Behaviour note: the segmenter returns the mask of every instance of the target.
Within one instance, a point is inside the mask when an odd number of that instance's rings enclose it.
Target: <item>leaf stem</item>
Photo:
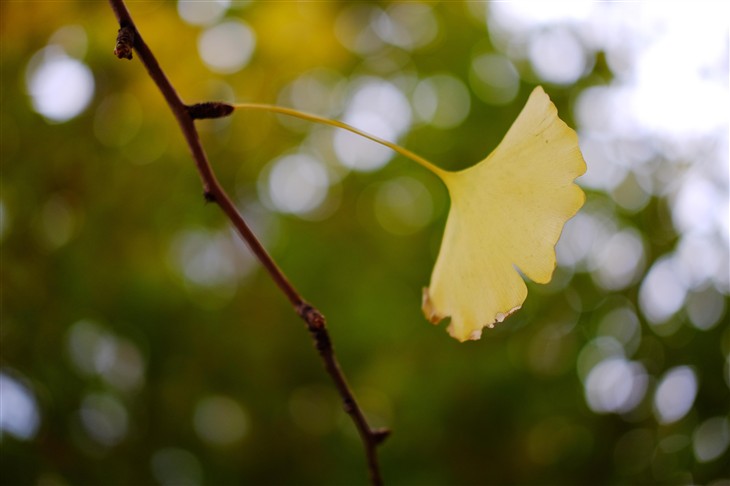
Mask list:
[[[254,103],[240,103],[231,105],[238,109],[248,109],[268,111],[285,115],[346,130],[387,147],[424,167],[442,179],[447,177],[448,171],[442,169],[426,159],[405,148],[359,129],[343,122],[300,111],[295,109],[275,105]]]

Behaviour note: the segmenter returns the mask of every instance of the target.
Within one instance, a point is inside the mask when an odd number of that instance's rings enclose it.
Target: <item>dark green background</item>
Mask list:
[[[361,445],[325,373],[304,326],[263,271],[256,268],[227,291],[188,283],[170,259],[178,235],[194,230],[228,239],[228,223],[215,205],[203,203],[201,184],[174,120],[138,60],[120,62],[112,54],[117,26],[106,2],[2,3],[2,199],[5,219],[2,246],[2,371],[33,390],[41,424],[30,440],[2,433],[2,483],[7,484],[152,484],[162,481],[152,465],[160,450],[188,451],[189,481],[207,484],[364,484],[367,480]],[[305,135],[265,113],[237,113],[229,123],[200,123],[203,142],[222,183],[237,200],[294,286],[326,315],[341,366],[374,425],[391,427],[394,435],[378,450],[387,484],[578,484],[707,483],[728,476],[728,452],[708,464],[696,461],[691,442],[693,430],[708,417],[727,416],[730,399],[726,358],[730,345],[726,314],[712,330],[697,331],[682,308],[671,320],[679,329],[668,335],[655,334],[637,306],[641,278],[621,291],[603,290],[588,271],[557,270],[562,285],[533,286],[522,310],[477,341],[460,344],[423,318],[420,308],[421,288],[428,283],[449,204],[440,182],[399,156],[377,173],[352,173],[336,185],[340,204],[328,218],[314,222],[274,213],[257,202],[258,173],[271,160],[295,148]],[[196,101],[221,97],[208,81],[219,78],[234,87],[236,100],[274,102],[284,86],[311,69],[324,66],[345,76],[449,73],[468,84],[469,63],[475,52],[495,52],[484,25],[461,3],[432,4],[440,24],[438,39],[407,54],[388,46],[371,55],[402,60],[395,71],[385,71],[367,56],[354,55],[337,41],[332,26],[347,3],[256,2],[246,7],[235,3],[227,16],[245,20],[257,34],[257,50],[248,68],[228,76],[212,74],[199,59],[195,45],[200,28],[184,24],[172,3],[130,2],[130,9],[152,50],[185,100]],[[595,338],[604,315],[621,306],[637,310],[644,338],[631,358],[642,363],[650,377],[647,394],[635,410],[626,414],[596,414],[588,407],[575,365],[580,351]],[[63,124],[49,123],[32,110],[25,87],[25,65],[57,29],[70,23],[82,26],[89,40],[84,59],[96,82],[94,98],[83,114]],[[447,168],[459,169],[483,158],[511,124],[538,78],[525,63],[519,96],[506,106],[492,106],[472,95],[470,115],[461,126],[447,130],[417,125],[398,142]],[[112,341],[130,346],[143,365],[140,385],[127,390],[112,385],[103,373],[83,373],[68,346],[72,327],[82,320]],[[425,228],[403,237],[385,231],[374,216],[374,190],[400,176],[414,177],[432,192],[435,216]],[[605,192],[587,189],[588,204],[642,234],[647,268],[679,242],[666,198],[654,195],[638,212],[625,211]],[[692,366],[701,385],[693,408],[682,420],[660,426],[652,412],[653,390],[665,370],[682,365]],[[248,422],[243,438],[227,446],[209,445],[196,432],[193,417],[201,399],[224,395],[239,404]],[[127,414],[124,436],[111,446],[97,442],[80,419],[90,396],[112,397]],[[568,125],[576,126],[572,115],[576,98],[586,87],[609,84],[614,76],[599,52],[577,84],[545,86]],[[142,109],[141,126],[126,138],[124,109],[110,122],[119,138],[99,140],[99,108],[110,95],[135,97]],[[152,163],[132,163],[140,150],[160,153]],[[308,427],[294,418],[296,406],[312,419]]]

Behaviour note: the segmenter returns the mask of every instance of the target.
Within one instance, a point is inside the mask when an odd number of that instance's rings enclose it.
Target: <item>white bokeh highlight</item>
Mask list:
[[[654,263],[642,283],[639,292],[639,303],[643,313],[651,324],[663,324],[682,308],[686,295],[686,289],[679,278],[674,259],[665,256]]]
[[[530,38],[529,57],[535,71],[541,79],[555,84],[570,85],[576,82],[586,72],[586,55],[579,39],[567,29],[555,28],[537,32]]]
[[[683,418],[690,410],[695,400],[698,389],[697,377],[692,369],[686,366],[678,366],[667,371],[660,380],[655,392],[654,399],[654,412],[658,422],[662,424],[668,424],[673,423]]]
[[[231,74],[239,71],[247,65],[253,55],[256,45],[256,37],[252,29],[245,23],[239,20],[230,20],[211,27],[202,32],[198,41],[198,50],[202,60],[211,71],[222,74]]]
[[[26,86],[31,98],[32,108],[50,122],[61,123],[73,119],[85,110],[93,98],[95,83],[92,72],[84,63],[65,54],[63,50],[55,46],[49,46],[36,53],[29,63],[26,75]]]
[[[629,361],[620,356],[615,356],[600,362],[589,373],[585,381],[585,397],[590,408],[597,413],[625,413],[636,407],[644,397],[646,391],[648,380],[645,368],[638,362]]]
[[[391,142],[396,142],[398,138],[410,128],[412,117],[410,103],[404,94],[392,83],[376,78],[366,78],[357,82],[349,100],[343,120],[347,124]],[[394,155],[393,151],[355,134],[342,130],[337,130],[334,135],[333,144],[334,150],[341,164],[347,168],[358,171],[374,171],[384,166]]]
[[[326,200],[330,183],[327,169],[322,162],[311,156],[303,154],[295,154],[282,157],[272,162],[267,181],[267,194],[275,210],[285,214],[305,215],[319,208]]]
[[[192,25],[209,25],[216,22],[221,19],[229,8],[231,4],[230,0],[207,0],[203,1],[189,0],[178,0],[177,5],[178,13],[183,20]]]
[[[37,400],[33,391],[20,380],[3,371],[0,374],[0,440],[6,433],[17,439],[24,440],[30,440],[35,437],[40,426],[40,414]]]

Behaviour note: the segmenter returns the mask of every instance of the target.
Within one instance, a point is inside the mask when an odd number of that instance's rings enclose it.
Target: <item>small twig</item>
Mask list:
[[[340,395],[345,410],[351,417],[358,431],[365,449],[371,483],[375,485],[383,484],[377,456],[377,446],[387,438],[390,432],[385,429],[372,429],[368,424],[338,364],[326,326],[325,318],[318,310],[303,299],[276,264],[247,224],[217,179],[202,147],[194,120],[204,118],[216,118],[230,115],[234,108],[224,103],[214,102],[186,105],[179,96],[140,34],[123,0],[109,0],[120,26],[114,53],[119,58],[132,59],[132,46],[151,78],[156,84],[176,118],[190,150],[200,176],[206,201],[218,204],[251,250],[306,324],[325,367]]]

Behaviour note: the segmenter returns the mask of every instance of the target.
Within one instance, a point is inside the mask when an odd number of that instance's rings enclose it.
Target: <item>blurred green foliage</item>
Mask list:
[[[117,25],[106,2],[5,2],[0,6],[2,37],[2,326],[2,483],[10,484],[363,484],[367,477],[360,444],[304,328],[283,297],[235,238],[217,206],[203,202],[201,185],[175,121],[138,60],[120,62],[112,54]],[[648,191],[645,204],[629,211],[615,202],[613,192],[589,187],[586,209],[639,232],[643,257],[639,274],[616,289],[606,288],[590,266],[561,266],[550,286],[533,286],[522,310],[475,342],[460,344],[422,317],[419,300],[438,250],[448,203],[443,186],[426,172],[398,156],[376,172],[344,171],[331,148],[332,132],[256,111],[198,125],[216,173],[295,286],[326,315],[341,365],[374,426],[391,427],[394,435],[378,450],[387,484],[526,484],[707,483],[730,476],[727,468],[730,332],[727,325],[727,288],[712,282],[692,291],[720,309],[701,330],[692,323],[691,298],[659,326],[649,323],[639,302],[640,289],[652,264],[677,247],[682,234],[673,220],[670,196]],[[349,50],[340,31],[369,25],[376,14],[401,3],[235,2],[224,13],[226,19],[241,19],[255,34],[255,49],[245,68],[231,73],[213,73],[198,55],[197,39],[205,28],[182,21],[173,2],[130,2],[129,8],[151,49],[184,99],[291,103],[291,83],[319,69],[341,81],[337,88],[346,92],[350,83],[370,77],[389,80],[410,98],[417,80],[445,72],[470,88],[470,108],[464,121],[449,129],[414,121],[398,142],[447,168],[463,168],[481,159],[499,142],[539,77],[526,60],[514,62],[522,78],[517,96],[503,105],[488,104],[475,95],[470,66],[476,56],[499,53],[484,22],[484,3],[426,4],[438,30],[422,45],[380,41],[370,50]],[[595,339],[606,334],[606,316],[618,309],[639,325],[620,353],[646,371],[629,378],[646,386],[629,410],[600,414],[586,402],[586,374],[598,361],[587,349],[606,350]],[[82,62],[93,72],[94,94],[84,111],[61,124],[33,110],[28,85],[31,57],[51,42]],[[340,179],[330,184],[320,211],[301,216],[281,214],[267,201],[266,174],[275,159],[309,146]],[[691,409],[676,420],[661,420],[655,393],[662,376],[679,365],[693,370],[697,392]],[[572,126],[576,100],[583,89],[612,83],[612,71],[599,51],[575,82],[546,85],[563,118]],[[408,227],[409,214],[382,205],[384,187],[403,177],[428,191],[426,221]],[[721,447],[719,455],[702,455],[702,444]],[[347,96],[340,106],[323,115],[341,116]]]

